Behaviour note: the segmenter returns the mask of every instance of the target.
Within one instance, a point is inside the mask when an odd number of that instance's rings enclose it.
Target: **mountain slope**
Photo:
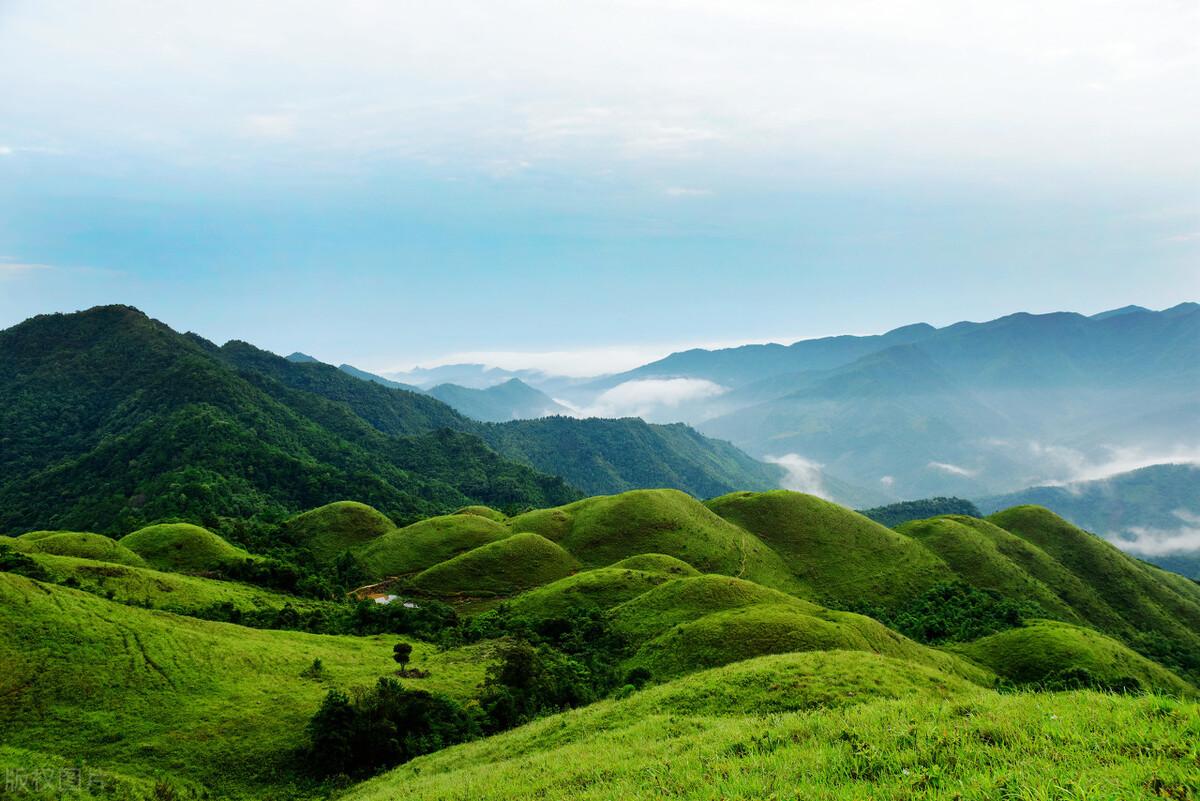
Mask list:
[[[478,501],[494,505],[544,503],[571,499],[575,493],[562,482],[501,458],[474,436],[444,430],[407,437],[387,437],[341,404],[273,380],[261,365],[249,370],[237,365],[257,356],[250,347],[235,344],[225,351],[195,336],[182,335],[128,307],[108,306],[70,315],[43,315],[0,333],[0,426],[5,438],[0,453],[0,531],[63,527],[121,534],[150,521],[174,515],[213,525],[220,516],[278,515],[349,497],[368,503],[397,519],[412,518]],[[404,434],[459,417],[434,399],[375,387],[403,399],[382,410]],[[292,364],[272,356],[292,369],[288,375],[323,389],[323,364]],[[345,377],[364,387],[376,386]]]

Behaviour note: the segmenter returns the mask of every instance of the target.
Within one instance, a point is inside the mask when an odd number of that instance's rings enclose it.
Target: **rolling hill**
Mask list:
[[[531,419],[564,414],[569,410],[555,401],[551,397],[516,378],[512,378],[507,381],[482,389],[463,387],[453,384],[439,384],[429,389],[428,393],[470,418],[487,422],[502,422],[521,419]]]

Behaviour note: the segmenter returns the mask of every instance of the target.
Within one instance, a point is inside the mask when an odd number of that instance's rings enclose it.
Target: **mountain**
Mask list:
[[[1074,313],[1014,314],[984,323],[962,322],[940,328],[918,323],[877,336],[816,338],[788,345],[754,345],[715,351],[689,350],[619,375],[571,388],[560,395],[580,407],[638,382],[686,380],[707,382],[698,398],[653,410],[653,419],[676,419],[695,425],[702,433],[728,440],[757,458],[795,456],[817,465],[832,476],[862,487],[873,487],[895,499],[944,495],[982,497],[1041,483],[1069,481],[1127,452],[1168,462],[1173,453],[1200,447],[1200,384],[1200,304],[1186,303],[1158,312],[1131,307],[1089,317]]]
[[[311,390],[335,396],[322,364],[288,362],[235,342],[222,349],[193,335],[183,335],[129,307],[107,306],[75,314],[39,316],[0,333],[0,432],[0,529],[67,528],[124,533],[149,521],[174,516],[212,523],[222,516],[275,515],[350,496],[372,504],[394,518],[408,519],[474,501],[505,505],[537,503],[573,497],[574,491],[560,480],[500,457],[477,437],[446,427],[461,417],[434,399],[354,381],[392,396],[384,416],[400,436],[387,436],[345,407]],[[298,389],[271,376],[284,364]]]
[[[1062,486],[1042,486],[977,500],[979,507],[987,513],[1017,505],[1034,504],[1046,507],[1080,527],[1099,534],[1123,549],[1147,561],[1196,579],[1200,578],[1200,464],[1165,464],[1150,466],[1098,480],[1075,482]]]
[[[890,528],[894,528],[910,521],[948,515],[955,515],[978,518],[983,516],[978,507],[969,500],[951,497],[937,497],[896,503],[874,508],[859,510],[860,514]]]
[[[477,389],[450,384],[439,384],[428,390],[428,394],[442,401],[468,417],[485,422],[503,422],[511,420],[538,418],[566,413],[567,409],[547,395],[516,378],[512,378],[504,382],[481,389]]]
[[[640,486],[670,486],[707,497],[741,486],[770,488],[779,472],[721,443],[675,428],[653,429],[638,421],[580,421],[564,418],[508,428],[468,419],[434,397],[362,380],[321,362],[288,360],[236,340],[219,347],[195,335],[181,334],[129,307],[110,306],[73,314],[40,316],[0,333],[0,393],[7,399],[0,414],[4,437],[0,457],[0,529],[61,527],[121,533],[172,515],[216,526],[217,518],[283,514],[345,497],[367,502],[401,521],[478,502],[500,506],[539,505],[576,496],[573,480],[595,492],[613,492]],[[570,454],[558,451],[570,441]]]

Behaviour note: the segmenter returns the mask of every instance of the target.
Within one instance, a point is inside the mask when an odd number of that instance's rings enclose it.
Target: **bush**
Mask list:
[[[963,582],[937,584],[919,597],[898,609],[891,612],[870,606],[861,606],[853,610],[873,617],[914,640],[929,644],[971,641],[983,636],[1022,626],[1027,618],[1046,617],[1045,613],[1036,603],[1011,601],[994,592],[977,589]]]
[[[416,757],[468,739],[476,734],[477,729],[470,715],[452,699],[420,690],[409,690],[392,678],[381,678],[373,688],[347,694],[339,690],[330,691],[307,727],[310,742],[307,752],[308,762],[319,775],[365,776],[402,763]]]

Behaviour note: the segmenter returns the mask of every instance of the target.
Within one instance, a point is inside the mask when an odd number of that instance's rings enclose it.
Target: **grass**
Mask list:
[[[1120,643],[1096,631],[1054,621],[1034,621],[1026,626],[1002,632],[954,648],[1005,678],[1019,684],[1043,682],[1059,671],[1081,667],[1097,678],[1109,681],[1126,678],[1135,678],[1144,689],[1176,694],[1197,695],[1197,689],[1156,663],[1136,653]]]
[[[360,546],[395,530],[396,526],[387,516],[366,504],[349,501],[340,501],[325,505],[292,517],[283,524],[284,532],[293,540],[310,550],[319,564],[331,564],[344,552]]]
[[[611,567],[584,571],[520,594],[510,602],[512,612],[516,615],[539,619],[546,619],[565,615],[574,609],[593,607],[608,610],[645,593],[670,579],[667,574],[627,568]]]
[[[434,595],[475,597],[511,595],[558,580],[578,570],[579,563],[560,546],[536,534],[524,532],[479,547],[434,566],[420,573],[411,580],[411,586]]]
[[[151,566],[159,570],[196,573],[216,571],[230,564],[253,558],[249,553],[232,545],[217,535],[199,526],[183,523],[168,523],[148,526],[125,536],[118,543],[137,554]]]
[[[145,566],[146,562],[140,556],[107,536],[85,532],[32,532],[33,537],[25,534],[12,542],[18,549],[31,554],[48,554],[75,557],[131,566]]]
[[[873,799],[932,799],[954,801],[1126,801],[1156,798],[1193,799],[1200,788],[1196,767],[1200,754],[1200,706],[1168,698],[1116,696],[1088,692],[1000,694],[992,691],[955,692],[953,685],[898,693],[900,699],[872,698],[864,703],[773,714],[741,714],[738,700],[716,711],[690,697],[723,692],[727,672],[716,671],[682,680],[678,685],[712,677],[686,695],[683,711],[650,703],[660,691],[666,701],[675,684],[546,719],[502,735],[423,757],[353,789],[343,801],[512,801],[535,798],[551,801],[622,801],[633,798],[740,799],[819,799],[826,801]],[[761,684],[789,686],[765,671]],[[844,681],[838,661],[832,660],[835,681]]]
[[[396,637],[347,637],[249,629],[123,606],[85,593],[0,573],[0,726],[6,746],[36,751],[142,777],[163,773],[186,783],[202,783],[219,796],[282,797],[296,791],[294,749],[304,741],[303,728],[328,688],[370,684],[394,670],[391,654]],[[488,645],[441,653],[432,646],[416,642],[412,665],[430,671],[432,675],[413,684],[464,699],[472,695],[487,665]],[[316,657],[325,667],[321,681],[300,677]]]
[[[143,567],[132,567],[73,557],[35,554],[34,558],[60,583],[73,578],[81,590],[124,604],[174,612],[178,614],[193,614],[216,604],[229,604],[240,611],[277,610],[288,604],[300,610],[321,606],[323,602],[301,599],[245,584],[155,570]]]
[[[775,550],[813,598],[833,605],[853,605],[868,599],[881,606],[891,606],[915,597],[938,582],[950,579],[953,573],[943,561],[920,544],[857,513],[814,496],[781,490],[760,493],[738,492],[707,501],[707,507],[726,520],[749,531]]]
[[[541,510],[512,518],[508,523],[513,531],[532,531],[560,544],[589,568],[605,566],[632,556],[650,553],[663,554],[684,561],[702,572],[742,577],[777,589],[794,590],[799,588],[787,566],[780,557],[756,537],[718,517],[690,496],[676,490],[639,490],[612,496],[594,497],[555,509]]]
[[[378,578],[414,574],[473,549],[508,537],[511,532],[504,525],[480,515],[465,513],[430,518],[380,536],[355,552],[360,562],[369,573]]]

